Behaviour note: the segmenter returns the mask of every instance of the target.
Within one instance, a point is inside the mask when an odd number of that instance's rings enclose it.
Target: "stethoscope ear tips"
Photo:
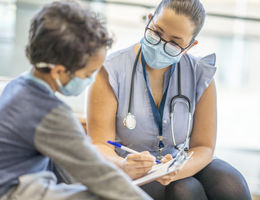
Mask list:
[[[125,118],[124,117],[123,124],[124,126],[129,129],[132,130],[136,127],[136,120],[134,115],[130,113],[129,112]]]

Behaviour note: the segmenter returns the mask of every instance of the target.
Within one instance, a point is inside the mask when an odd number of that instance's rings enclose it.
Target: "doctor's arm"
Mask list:
[[[209,86],[204,92],[196,106],[194,117],[194,122],[190,142],[190,148],[189,152],[194,152],[192,159],[188,161],[184,167],[180,170],[176,176],[174,176],[174,180],[177,180],[192,176],[201,170],[206,166],[212,161],[216,140],[217,115],[216,104],[216,89],[214,79]]]
[[[140,177],[147,173],[151,168],[154,162],[155,158],[147,152],[143,152],[138,154],[129,154],[125,159],[117,155],[113,146],[107,143],[108,140],[115,141],[116,135],[116,117],[118,102],[116,97],[112,89],[108,80],[108,74],[103,66],[96,77],[95,81],[89,89],[88,95],[87,116],[87,133],[91,138],[93,143],[103,155],[106,159],[112,162],[122,169],[133,179]]]

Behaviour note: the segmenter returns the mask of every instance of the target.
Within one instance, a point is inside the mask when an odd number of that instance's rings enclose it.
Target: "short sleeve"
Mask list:
[[[103,65],[105,69],[108,74],[108,79],[110,84],[117,99],[118,101],[118,80],[117,73],[115,69],[115,67],[116,63],[115,63],[114,59],[108,59],[108,61],[107,59]]]
[[[196,103],[198,103],[202,95],[205,90],[209,86],[213,79],[216,71],[215,62],[216,64],[216,56],[215,54],[211,54],[207,56],[202,58],[197,62],[196,73],[196,81],[197,85],[196,96]]]

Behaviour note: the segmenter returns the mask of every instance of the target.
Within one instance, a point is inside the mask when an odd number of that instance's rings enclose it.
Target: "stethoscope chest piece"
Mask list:
[[[123,123],[125,127],[131,130],[133,130],[136,126],[136,120],[134,115],[130,113],[129,112],[125,118],[124,117]]]

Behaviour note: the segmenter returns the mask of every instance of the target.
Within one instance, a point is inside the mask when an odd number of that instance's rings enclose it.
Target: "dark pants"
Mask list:
[[[156,200],[251,200],[250,192],[247,184],[244,178],[240,172],[227,163],[219,159],[215,159],[208,165],[194,176],[173,182],[166,186],[164,186],[159,183],[155,181],[151,183],[142,186],[141,188],[145,191]]]

